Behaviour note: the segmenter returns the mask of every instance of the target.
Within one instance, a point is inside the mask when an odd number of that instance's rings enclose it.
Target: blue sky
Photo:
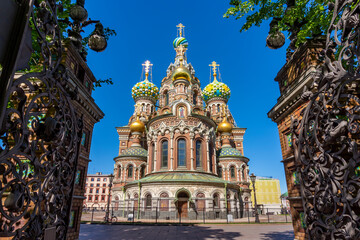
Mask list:
[[[112,78],[115,84],[98,88],[93,93],[93,97],[105,114],[104,118],[96,124],[94,129],[90,156],[89,173],[100,171],[104,173],[112,173],[114,164],[113,158],[118,154],[118,137],[115,127],[126,125],[130,116],[133,112],[134,102],[131,96],[131,87],[140,80],[142,69],[141,64],[146,60],[150,60],[153,64],[153,81],[159,88],[161,79],[165,76],[168,65],[174,60],[175,52],[171,44],[176,35],[176,25],[180,22],[185,25],[185,36],[190,44],[187,53],[188,61],[195,67],[196,75],[200,80],[203,88],[209,83],[209,64],[213,61],[219,62],[222,81],[228,85],[232,92],[229,102],[229,107],[239,127],[247,128],[244,138],[244,154],[249,158],[250,173],[254,173],[259,176],[270,176],[280,179],[281,191],[286,192],[285,178],[278,133],[276,124],[267,117],[267,113],[274,105],[280,95],[278,85],[274,80],[277,73],[285,62],[285,47],[278,50],[271,50],[265,46],[266,37],[269,30],[269,22],[243,33],[239,32],[243,20],[225,19],[223,15],[229,6],[229,1],[192,1],[184,0],[180,2],[170,1],[145,1],[141,0],[133,1],[100,1],[88,0],[85,5],[91,19],[100,19],[104,26],[112,28],[117,31],[117,36],[110,39],[106,51],[99,53],[89,51],[87,61],[96,78],[101,79]],[[94,26],[89,26],[87,31],[92,31]]]

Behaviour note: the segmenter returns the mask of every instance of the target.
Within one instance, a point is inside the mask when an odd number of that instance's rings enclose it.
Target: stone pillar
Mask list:
[[[157,170],[156,171],[157,167],[157,137],[158,136],[154,137],[154,164],[153,162],[154,166],[154,171],[152,172],[156,172]]]
[[[149,168],[150,162],[150,156],[154,154],[150,154],[150,151],[149,151],[148,152],[146,167],[146,174],[150,173],[150,166]],[[149,146],[151,146],[151,142],[149,139],[147,142],[148,149],[152,151],[154,151],[154,149],[150,149],[152,148]]]
[[[207,134],[205,137],[206,146],[206,150],[207,164],[207,172],[210,172],[210,159],[209,144],[209,137]]]
[[[174,138],[174,132],[171,132],[170,135],[170,170],[173,170],[174,164],[174,150],[173,152],[174,146],[173,147],[174,142],[173,144],[174,140],[173,142]]]
[[[239,171],[240,173],[238,166],[236,169],[237,179],[238,183],[240,181],[240,177],[239,174],[240,176]]]
[[[213,165],[214,173],[217,174],[217,168],[216,153],[216,146],[215,148],[216,144],[214,144],[213,153],[214,153],[213,156]]]
[[[194,138],[195,134],[194,133],[190,133],[190,157],[191,161],[190,166],[191,166],[191,170],[194,170]]]
[[[222,168],[222,176],[223,180],[226,180],[226,170],[225,172],[226,168],[224,168],[226,167]]]
[[[126,167],[122,167],[123,174],[122,175],[123,180],[125,183],[126,175]]]

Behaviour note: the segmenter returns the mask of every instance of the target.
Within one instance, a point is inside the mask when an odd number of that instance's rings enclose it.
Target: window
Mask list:
[[[231,178],[235,178],[235,168],[236,167],[232,166],[230,168],[230,174]]]
[[[103,181],[107,181],[107,178],[103,178]]]
[[[101,181],[101,179],[99,178],[97,178],[97,181]]]
[[[95,201],[98,201],[98,196],[95,196]]]
[[[82,134],[81,145],[85,147],[86,143],[86,135],[85,130]]]
[[[89,193],[93,193],[93,189],[91,188],[90,187]]]
[[[151,194],[148,194],[146,197],[146,208],[151,208],[152,204],[152,198]]]
[[[94,184],[92,183],[91,182],[90,187],[94,187]]]
[[[218,104],[217,107],[217,113],[220,113],[220,104]]]
[[[168,141],[166,140],[162,142],[162,155],[161,166],[162,168],[166,168],[168,165]]]
[[[106,187],[106,184],[104,182],[103,187]]]
[[[165,101],[165,105],[166,107],[169,103],[169,96],[168,91],[165,91],[164,94]]]
[[[105,201],[105,196],[102,196],[101,199],[103,201]]]
[[[89,201],[92,201],[92,196],[88,196]]]
[[[121,168],[119,166],[118,171],[118,178],[121,178]]]
[[[140,178],[143,178],[145,173],[145,168],[143,165],[140,170]]]
[[[183,139],[179,139],[178,142],[178,166],[186,166],[186,141]]]
[[[209,153],[210,157],[209,155],[210,165],[210,169],[209,169],[211,173],[213,169],[213,158],[214,150],[212,145],[209,145]]]
[[[218,175],[221,179],[222,177],[222,167],[218,167]]]
[[[75,211],[71,211],[70,216],[69,224],[69,228],[73,228],[74,227],[75,215]]]
[[[241,173],[242,171],[242,181],[246,181],[245,176],[245,167],[243,167]]]
[[[94,181],[94,178],[91,178],[91,181]]]
[[[193,104],[196,105],[197,103],[197,92],[195,91],[193,95]]]
[[[196,142],[196,167],[201,167],[201,149],[202,151],[201,146],[201,142],[202,141],[198,140]]]
[[[99,189],[96,189],[96,193],[99,193]]]
[[[133,166],[131,165],[129,165],[128,170],[128,177],[131,178],[133,177]]]
[[[214,193],[213,200],[213,206],[215,207],[219,207],[219,197],[217,193],[215,195]]]
[[[107,189],[102,189],[102,193],[105,193],[105,190]]]
[[[81,176],[81,170],[77,170],[76,173],[75,184],[79,185],[80,184]]]
[[[97,182],[96,187],[100,187],[100,184],[98,183]]]

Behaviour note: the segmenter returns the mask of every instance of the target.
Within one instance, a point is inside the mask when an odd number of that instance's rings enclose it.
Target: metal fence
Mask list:
[[[109,222],[125,222],[164,223],[255,223],[255,209],[251,208],[242,210],[236,209],[217,208],[207,209],[181,209],[174,207],[160,208],[162,207],[148,209],[144,208],[139,209],[135,207],[129,208],[111,207],[109,213]],[[260,223],[269,223],[282,222],[286,223],[292,221],[289,212],[283,208],[260,208],[258,210]],[[105,222],[106,209],[94,208],[83,208],[81,221],[86,222]]]

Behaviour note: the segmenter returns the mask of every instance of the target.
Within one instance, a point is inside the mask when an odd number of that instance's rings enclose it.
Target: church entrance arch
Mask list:
[[[190,196],[189,195],[187,191],[180,191],[177,195],[177,200],[178,198],[177,204],[177,208],[179,217],[183,218],[187,218],[188,216],[188,204]]]

